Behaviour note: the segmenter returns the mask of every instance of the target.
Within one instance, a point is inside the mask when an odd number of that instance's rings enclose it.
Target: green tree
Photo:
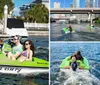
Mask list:
[[[14,7],[14,2],[13,4],[12,0],[0,0],[0,19],[2,19],[4,14],[4,6],[7,5],[8,7],[8,14]]]
[[[97,21],[96,19],[96,23],[100,24],[100,17]]]
[[[24,18],[25,16],[25,20],[31,22],[35,22],[36,21],[38,23],[48,23],[49,21],[49,10],[44,6],[46,5],[44,5],[40,3],[36,5],[31,9],[26,12]]]

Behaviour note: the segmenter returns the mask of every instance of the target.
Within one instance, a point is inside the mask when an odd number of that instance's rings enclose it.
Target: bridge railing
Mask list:
[[[100,14],[100,8],[51,8],[50,11],[51,14],[71,14],[69,13],[78,14],[88,14],[86,13],[90,14],[88,13],[95,14]]]

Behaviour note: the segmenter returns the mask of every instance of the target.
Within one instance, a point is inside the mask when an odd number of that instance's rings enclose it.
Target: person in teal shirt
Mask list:
[[[16,60],[21,54],[23,51],[23,47],[20,42],[20,37],[21,36],[18,35],[14,36],[13,41],[15,45],[12,49],[12,51],[8,53],[8,58],[12,60]]]

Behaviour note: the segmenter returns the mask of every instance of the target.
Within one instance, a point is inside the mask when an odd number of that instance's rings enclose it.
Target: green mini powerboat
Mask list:
[[[35,57],[34,56],[32,61],[28,61],[20,62],[17,60],[9,60],[7,56],[2,52],[0,52],[0,66],[4,66],[13,67],[19,67],[24,69],[29,68],[29,70],[31,67],[31,71],[34,72],[38,73],[37,72],[41,73],[45,73],[49,72],[49,62],[46,60],[45,60]],[[4,43],[3,50],[4,52],[8,52],[11,51],[12,48],[11,47],[8,43]],[[25,69],[24,72],[21,72],[19,73],[24,73],[25,72],[26,73],[31,73],[30,72],[30,70],[29,71],[26,72],[26,70]],[[33,70],[34,71],[32,71],[32,70]],[[1,71],[0,70],[0,72],[1,72]]]
[[[63,30],[65,34],[70,33],[69,28],[63,28]],[[74,31],[76,30],[72,30],[72,33],[76,32]]]
[[[79,60],[75,61],[79,63],[79,67],[81,67],[85,70],[89,70],[90,68],[88,61],[84,56],[83,59],[84,57],[83,62]],[[62,62],[60,66],[60,68],[66,68],[66,66],[70,66],[70,61],[71,63],[70,56],[69,56],[65,58]]]
[[[17,60],[9,60],[7,56],[6,56],[2,53],[0,53],[0,65],[4,65],[17,66],[30,67],[41,67],[46,68],[47,67],[48,69],[49,63],[49,62],[45,60],[40,59],[35,57],[33,57],[33,61],[26,61],[22,62],[22,63]]]

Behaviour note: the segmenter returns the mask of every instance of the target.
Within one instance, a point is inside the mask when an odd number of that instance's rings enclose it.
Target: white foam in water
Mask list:
[[[93,66],[92,69],[94,70],[100,74],[100,71],[96,70]]]
[[[79,70],[78,68],[76,72],[75,70],[75,72],[70,69],[60,69],[59,78],[59,82],[62,77],[63,79],[61,81],[61,85],[100,85],[100,83],[99,79],[98,79],[87,70]]]

